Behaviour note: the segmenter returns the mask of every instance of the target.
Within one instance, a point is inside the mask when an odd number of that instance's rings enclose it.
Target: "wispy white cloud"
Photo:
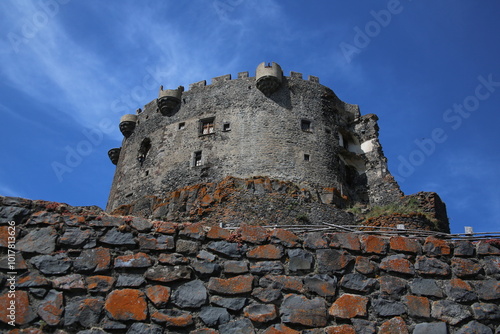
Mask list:
[[[19,191],[1,183],[0,184],[0,196],[15,197],[25,197],[22,192]]]

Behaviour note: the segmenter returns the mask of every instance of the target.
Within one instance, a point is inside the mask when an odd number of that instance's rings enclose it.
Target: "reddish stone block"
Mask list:
[[[466,282],[459,278],[455,278],[450,280],[446,288],[446,293],[449,299],[459,302],[468,302],[472,301],[477,300],[477,295],[473,291],[473,289],[470,284]]]
[[[390,238],[390,249],[399,252],[404,252],[416,254],[420,253],[422,249],[420,242],[416,239],[412,239],[407,237],[397,236],[395,236]]]
[[[180,231],[179,230],[179,235],[187,236],[187,237],[198,240],[203,240],[205,237],[206,233],[205,228],[207,228],[206,224],[200,223],[193,224],[189,223],[184,223],[186,224],[183,224]]]
[[[175,234],[177,230],[178,226],[178,224],[176,223],[159,221],[155,221],[151,224],[153,224],[154,231],[164,234]]]
[[[361,245],[358,234],[348,233],[336,233],[331,235],[330,245],[331,247],[340,248],[346,249],[354,251],[360,251],[361,249]]]
[[[15,301],[15,318],[14,323],[17,325],[23,325],[27,324],[36,318],[37,316],[31,307],[27,291],[17,290],[14,299],[9,298],[9,293],[7,292],[1,295],[0,296],[0,305],[2,305],[0,308],[0,322],[8,323],[14,319],[8,317],[11,315],[11,311],[7,309],[10,304],[11,306],[11,301]]]
[[[105,303],[105,309],[109,317],[114,320],[123,321],[133,320],[136,321],[142,321],[146,320],[148,312],[147,303],[143,291],[132,289],[113,290],[107,297]]]
[[[364,235],[360,238],[361,240],[362,248],[365,253],[382,254],[386,254],[387,252],[387,248],[388,244],[386,239],[385,238],[372,235]]]
[[[51,290],[40,304],[38,307],[38,314],[47,324],[51,326],[55,326],[59,324],[64,310],[63,301],[63,293]]]
[[[356,259],[355,266],[355,270],[360,273],[366,275],[370,275],[375,273],[378,271],[378,267],[372,260],[371,262],[369,258],[362,256],[357,256]]]
[[[408,314],[412,317],[429,318],[430,316],[430,303],[428,298],[418,296],[408,295],[403,297],[403,301],[406,305],[408,310]]]
[[[275,245],[269,244],[265,245],[257,246],[256,247],[252,249],[247,252],[247,256],[248,258],[259,259],[280,259],[283,255],[283,249],[280,247]]]
[[[94,270],[94,272],[99,272],[104,271],[109,269],[111,262],[111,256],[110,252],[108,248],[99,247],[94,249],[96,261],[96,266]]]
[[[236,294],[247,293],[251,291],[253,282],[253,276],[249,275],[243,276],[238,276],[231,278],[226,279],[211,277],[208,284],[208,289],[213,292],[232,295]]]
[[[193,316],[188,312],[181,311],[177,310],[164,310],[162,311],[157,311],[152,314],[151,317],[152,320],[159,323],[165,324],[165,326],[182,327],[190,326],[193,322]]]
[[[410,275],[414,275],[415,271],[412,263],[401,255],[390,256],[385,258],[381,261],[380,268],[385,271]]]
[[[278,324],[267,328],[263,333],[264,334],[300,334],[300,332],[290,328],[283,324]]]
[[[290,323],[299,324],[310,327],[322,327],[326,325],[327,321],[327,313],[325,300],[319,297],[309,299],[302,295],[288,294],[284,298],[280,308],[281,320],[286,323]]]
[[[271,231],[271,238],[275,238],[279,240],[284,246],[289,247],[295,247],[299,245],[300,238],[297,235],[290,231],[283,229],[278,228]]]
[[[326,334],[356,334],[356,332],[353,326],[344,324],[346,325],[332,326],[327,327],[324,329]]]
[[[408,334],[408,329],[406,324],[402,318],[400,317],[396,317],[384,322],[380,327],[378,333],[379,334]]]
[[[241,234],[241,239],[244,241],[251,242],[249,243],[259,244],[263,243],[268,240],[269,236],[269,235],[268,231],[264,228],[259,226],[241,225],[239,231]]]
[[[139,234],[137,239],[139,243],[140,250],[170,250],[175,248],[174,236],[164,235],[157,236],[150,234]]]
[[[184,264],[188,264],[189,263],[189,259],[181,254],[175,253],[171,253],[165,254],[167,253],[161,253],[158,258],[159,263],[174,265]]]
[[[115,282],[115,278],[114,278],[110,276],[97,275],[95,276],[91,276],[86,278],[87,288],[89,292],[106,292],[110,291],[113,286]]]
[[[26,287],[39,287],[48,286],[52,284],[44,277],[40,275],[28,272],[18,278],[17,283],[16,281],[16,286],[19,287],[25,288]]]
[[[268,283],[276,282],[282,285],[283,290],[298,292],[302,292],[304,288],[303,282],[301,278],[293,276],[279,275],[265,275],[260,281],[260,285],[266,287],[271,284]]]
[[[461,277],[465,277],[476,276],[482,269],[481,265],[477,262],[473,260],[461,258],[452,258],[451,263],[451,267],[452,271],[456,276]]]
[[[115,258],[114,265],[115,268],[143,268],[151,266],[152,262],[149,256],[144,253],[140,252],[134,254],[119,256]]]
[[[79,274],[71,274],[73,275],[68,275],[61,277],[56,278],[52,280],[53,285],[56,289],[63,290],[85,289],[85,285],[83,276]]]
[[[438,239],[432,236],[430,236],[426,238],[423,248],[424,252],[426,252],[428,256],[433,256],[450,255],[451,253],[451,248],[446,240]]]
[[[244,316],[255,322],[263,323],[274,320],[277,316],[276,306],[272,304],[253,304],[244,308]]]
[[[149,286],[145,291],[147,296],[152,303],[158,308],[165,307],[170,297],[170,288],[168,287],[163,286],[159,285],[155,285],[153,286]]]
[[[14,227],[8,226],[0,226],[0,247],[8,247],[9,244],[9,240],[13,241],[17,240],[17,238],[19,234],[20,229],[19,228],[11,229]]]
[[[228,240],[230,239],[232,235],[230,230],[217,226],[211,226],[206,235],[206,237],[210,239],[223,240]]]
[[[363,296],[357,295],[347,294],[343,294],[333,303],[329,310],[329,314],[335,317],[344,319],[348,319],[353,318],[359,316],[363,317],[367,315],[367,308],[368,298]]]

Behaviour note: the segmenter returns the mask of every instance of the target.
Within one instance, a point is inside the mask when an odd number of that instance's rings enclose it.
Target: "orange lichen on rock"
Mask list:
[[[146,320],[148,312],[147,303],[143,292],[135,289],[123,289],[112,291],[107,297],[105,303],[105,309],[110,317],[115,320],[122,321],[134,320],[135,321],[141,321]]]

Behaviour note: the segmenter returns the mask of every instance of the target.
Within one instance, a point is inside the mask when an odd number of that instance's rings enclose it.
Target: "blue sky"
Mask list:
[[[247,71],[254,75],[256,66],[263,61],[280,63],[286,75],[291,71],[318,76],[321,83],[333,89],[343,101],[360,105],[362,114],[374,113],[379,116],[380,139],[391,170],[406,194],[422,191],[437,191],[446,203],[453,232],[463,232],[463,226],[473,226],[476,232],[500,231],[499,132],[500,120],[500,20],[500,2],[494,0],[474,1],[443,0],[438,2],[412,0],[304,1],[241,0],[191,1],[4,0],[0,2],[0,91],[1,139],[0,194],[63,202],[73,205],[96,205],[105,207],[114,169],[107,156],[108,149],[120,146],[121,136],[118,127],[120,116],[133,112],[156,97],[159,86],[176,87],[226,74]]]

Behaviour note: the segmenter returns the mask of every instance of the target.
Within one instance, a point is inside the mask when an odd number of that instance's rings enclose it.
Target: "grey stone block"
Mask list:
[[[31,259],[31,263],[44,274],[52,275],[65,274],[68,272],[72,265],[71,259],[64,253],[61,253],[53,255],[44,255],[36,256]]]
[[[217,307],[205,306],[200,310],[199,316],[201,319],[207,326],[212,327],[218,325],[224,324],[230,321],[230,315],[226,309],[222,307]]]
[[[210,298],[210,302],[214,304],[228,309],[234,311],[238,311],[242,309],[246,304],[247,302],[247,298],[241,297],[232,298],[226,297],[217,296],[213,296]]]
[[[375,312],[379,315],[384,317],[389,316],[397,316],[406,313],[406,308],[404,304],[400,302],[392,300],[388,300],[380,298],[372,300],[372,306]]]
[[[487,326],[480,323],[474,320],[473,320],[460,328],[456,333],[457,334],[493,334],[493,330]]]
[[[448,334],[447,327],[445,322],[441,322],[437,323],[420,323],[416,325],[414,329],[413,334]]]
[[[250,319],[244,318],[245,319],[238,320],[234,320],[220,326],[219,327],[219,333],[222,334],[236,334],[234,333],[243,334],[255,334],[255,329]]]
[[[313,267],[314,263],[314,258],[311,253],[299,248],[291,249],[287,251],[289,259],[288,265],[288,269],[293,272],[296,272],[302,270],[309,270]]]
[[[114,228],[109,231],[102,237],[101,236],[100,241],[106,244],[115,245],[134,245],[137,243],[136,242],[132,233],[125,233],[121,232]]]
[[[184,284],[175,289],[172,295],[172,302],[176,305],[181,308],[193,308],[200,307],[206,303],[207,299],[207,290],[201,280],[195,280]]]
[[[432,296],[442,298],[444,295],[440,287],[439,287],[434,279],[415,278],[410,284],[410,289],[412,293],[416,295],[427,296]]]

